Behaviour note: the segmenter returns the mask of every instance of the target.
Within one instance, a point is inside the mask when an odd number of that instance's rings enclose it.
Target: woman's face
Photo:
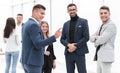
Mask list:
[[[49,24],[44,23],[42,24],[41,25],[41,29],[43,33],[47,33],[49,29],[47,28],[49,28],[48,25]]]

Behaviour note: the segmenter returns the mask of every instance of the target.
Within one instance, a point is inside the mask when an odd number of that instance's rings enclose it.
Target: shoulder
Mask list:
[[[78,20],[80,21],[87,22],[88,20],[84,18],[79,17]]]
[[[24,25],[29,24],[29,25],[36,24],[37,24],[37,22],[30,18],[29,19]]]
[[[70,22],[70,20],[68,20],[63,24],[66,24]]]
[[[116,26],[115,24],[112,20],[108,20],[110,21],[106,24],[110,26],[108,27],[114,28],[115,30]]]
[[[30,19],[25,23],[24,23],[23,27],[25,27],[29,29],[35,28],[39,28],[39,24],[32,19]]]
[[[69,20],[65,22],[63,26],[64,27],[68,27],[70,23],[70,20]]]
[[[79,16],[78,21],[78,23],[82,24],[80,25],[88,26],[88,20],[84,18],[80,18]]]

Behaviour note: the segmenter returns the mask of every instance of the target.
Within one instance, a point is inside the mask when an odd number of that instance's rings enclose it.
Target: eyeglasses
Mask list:
[[[68,9],[68,11],[75,11],[77,9]]]

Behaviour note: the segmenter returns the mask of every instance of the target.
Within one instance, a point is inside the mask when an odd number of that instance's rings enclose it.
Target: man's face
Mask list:
[[[41,22],[42,18],[43,19],[45,15],[45,10],[43,9],[39,9],[35,11],[35,17],[37,21]]]
[[[103,23],[107,21],[110,17],[110,12],[109,11],[105,9],[101,9],[99,13],[101,19]]]
[[[70,16],[71,17],[75,17],[77,14],[77,8],[75,6],[71,6],[69,7],[68,8],[68,12]]]
[[[17,23],[21,23],[23,19],[23,17],[19,15],[17,17]]]

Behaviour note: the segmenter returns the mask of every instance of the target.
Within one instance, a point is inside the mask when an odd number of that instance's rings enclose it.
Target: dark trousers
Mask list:
[[[52,71],[52,67],[48,67],[50,66],[47,67],[42,69],[42,73],[51,73]]]
[[[83,55],[80,55],[76,54],[76,52],[72,53],[68,53],[65,55],[66,61],[67,73],[75,73],[75,66],[76,68],[77,66],[78,73],[87,73],[86,68],[86,64],[85,57],[84,53]],[[76,66],[75,65],[76,63]]]
[[[44,56],[44,64],[42,69],[42,73],[52,73],[53,61],[51,58],[52,57]]]
[[[42,67],[38,66],[31,65],[23,64],[22,65],[25,72],[26,73],[41,73],[42,71]]]

